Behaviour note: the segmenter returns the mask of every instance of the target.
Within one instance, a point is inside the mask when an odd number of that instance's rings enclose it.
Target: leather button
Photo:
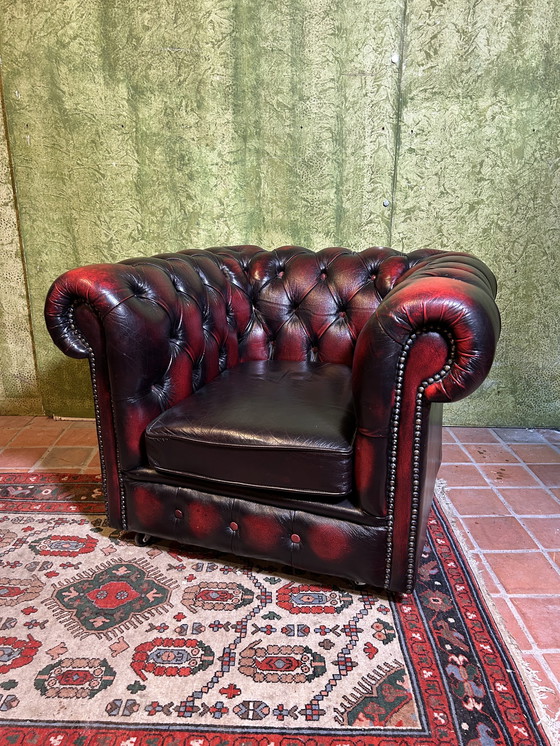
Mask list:
[[[301,539],[299,535],[294,533],[294,534],[291,535],[291,541],[296,544],[301,542]]]
[[[237,523],[235,521],[231,521],[233,522],[230,522],[229,526],[232,531],[237,531],[239,527]]]
[[[174,513],[176,518],[178,519],[182,519],[184,515],[182,510],[178,509],[176,509]]]

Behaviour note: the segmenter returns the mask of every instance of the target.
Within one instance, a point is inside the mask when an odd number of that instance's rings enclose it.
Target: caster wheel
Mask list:
[[[135,533],[135,544],[140,547],[144,547],[150,545],[153,541],[153,537],[147,534]]]

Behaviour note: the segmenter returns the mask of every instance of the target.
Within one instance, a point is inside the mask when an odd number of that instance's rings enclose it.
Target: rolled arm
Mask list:
[[[46,324],[54,341],[68,356],[105,358],[108,366],[113,401],[127,400],[130,405],[147,397],[152,386],[160,389],[156,399],[175,398],[174,389],[178,382],[175,367],[186,356],[194,365],[204,351],[203,316],[207,310],[201,280],[194,271],[184,295],[180,295],[169,274],[156,264],[146,262],[140,265],[112,264],[92,265],[69,271],[56,280],[49,292],[45,307]],[[188,339],[185,328],[188,323]]]
[[[145,461],[143,434],[148,423],[163,411],[215,376],[227,365],[235,364],[237,356],[237,334],[227,321],[228,285],[222,272],[212,259],[197,259],[178,254],[113,264],[96,264],[69,271],[54,281],[47,297],[45,308],[46,325],[54,341],[65,354],[77,358],[89,357],[91,369],[101,454],[112,525],[125,525],[121,483],[123,471],[142,465]]]
[[[438,252],[416,252],[409,256],[410,268],[400,277],[363,328],[358,338],[353,364],[353,384],[358,420],[358,431],[355,449],[355,473],[359,502],[364,511],[388,517],[388,543],[387,586],[404,590],[413,586],[412,569],[423,544],[427,518],[440,456],[439,419],[441,415],[439,402],[452,402],[467,396],[483,382],[491,367],[500,331],[500,316],[494,300],[496,287],[493,275],[483,263],[469,255]]]
[[[408,256],[412,267],[403,274],[365,325],[358,337],[353,365],[353,386],[358,408],[359,425],[362,431],[381,435],[388,430],[391,411],[394,405],[397,382],[410,356],[404,355],[426,334],[439,335],[445,344],[433,345],[433,354],[418,356],[416,376],[419,385],[426,380],[422,393],[427,402],[451,402],[468,395],[480,385],[490,370],[500,332],[500,316],[494,299],[496,288],[494,276],[481,261],[469,255],[447,252],[416,252]]]
[[[134,260],[123,263],[92,265],[69,271],[56,280],[49,292],[45,307],[46,324],[54,341],[68,356],[94,358],[106,361],[113,407],[124,405],[127,409],[125,420],[149,420],[219,373],[226,357],[236,358],[236,336],[228,325],[226,314],[228,284],[219,268],[211,260],[204,277],[194,259],[180,255],[166,257]]]
[[[483,263],[467,255],[440,254],[420,263],[411,269],[385,298],[364,331],[370,338],[370,350],[374,360],[382,349],[393,344],[402,349],[412,334],[419,334],[429,329],[445,334],[450,342],[450,364],[441,370],[433,371],[427,378],[440,376],[425,388],[424,396],[430,402],[453,402],[473,392],[485,379],[492,364],[500,331],[500,316],[495,301],[495,280]]]

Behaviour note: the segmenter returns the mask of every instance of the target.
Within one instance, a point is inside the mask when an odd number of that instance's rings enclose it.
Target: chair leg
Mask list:
[[[136,533],[134,538],[136,546],[142,547],[150,545],[154,540],[152,536],[147,534]]]

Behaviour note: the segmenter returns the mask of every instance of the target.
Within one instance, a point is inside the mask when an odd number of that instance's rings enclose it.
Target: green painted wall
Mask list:
[[[454,422],[560,427],[560,127],[560,3],[547,0],[410,0],[406,23],[406,65],[402,81],[397,183],[391,243],[406,250],[422,245],[471,251],[485,260],[498,276],[503,329],[497,357],[489,378],[472,398],[448,407],[448,418]]]
[[[6,139],[4,111],[0,110],[0,414],[10,414],[27,415],[41,412],[41,403],[37,381],[22,253],[18,226],[11,168]]]
[[[558,338],[553,321],[559,316],[558,203],[559,152],[557,131],[560,43],[558,10],[546,0],[384,0],[341,3],[337,0],[165,0],[161,2],[90,0],[0,0],[3,90],[23,252],[19,257],[19,299],[0,296],[3,311],[24,317],[27,282],[38,376],[27,384],[28,408],[70,415],[91,413],[86,365],[66,359],[51,343],[42,320],[42,304],[50,282],[64,270],[82,264],[187,247],[250,242],[269,247],[293,242],[311,247],[389,245],[407,250],[423,246],[472,250],[486,260],[498,275],[505,330],[491,378],[475,396],[448,408],[448,423],[558,426]],[[15,359],[33,360],[28,332],[10,338],[8,347]],[[11,406],[0,388],[0,407]],[[3,365],[2,382],[10,379]]]

